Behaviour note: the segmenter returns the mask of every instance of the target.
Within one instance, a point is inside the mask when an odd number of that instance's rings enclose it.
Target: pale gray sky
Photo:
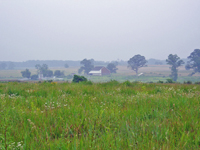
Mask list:
[[[15,61],[38,60],[81,60],[85,58],[99,60],[107,61],[120,59],[127,60],[137,54],[143,55],[147,58],[166,59],[170,53],[175,54],[182,58],[186,58],[195,49],[200,47],[200,0],[0,0],[0,61]]]

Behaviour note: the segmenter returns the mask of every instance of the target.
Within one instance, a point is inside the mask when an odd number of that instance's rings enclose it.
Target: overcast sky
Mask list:
[[[200,0],[0,0],[0,61],[15,61],[38,60],[81,60],[85,58],[90,59],[109,61],[118,59],[127,60],[137,54],[141,54],[147,58],[166,59],[170,53],[175,54],[182,58],[186,58],[195,49],[200,49]]]

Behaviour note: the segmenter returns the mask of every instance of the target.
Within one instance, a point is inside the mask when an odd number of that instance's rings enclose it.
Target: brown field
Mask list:
[[[171,66],[167,65],[148,65],[150,66],[140,68],[139,71],[139,73],[143,73],[147,76],[169,76],[171,72],[170,68],[169,67]],[[130,75],[136,75],[136,73],[132,70],[126,66],[118,66],[118,71],[117,71],[119,75],[125,75],[123,74]],[[192,70],[185,70],[185,68],[186,67],[182,66],[180,67],[179,68],[179,73],[178,71],[179,76],[187,76],[192,73]],[[200,74],[196,74],[193,76],[200,76]]]

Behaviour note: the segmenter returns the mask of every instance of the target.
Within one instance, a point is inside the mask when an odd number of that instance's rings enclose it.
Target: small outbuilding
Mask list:
[[[101,66],[96,66],[96,67],[92,69],[89,73],[89,75],[100,76],[106,75],[110,75],[110,71],[105,67]]]

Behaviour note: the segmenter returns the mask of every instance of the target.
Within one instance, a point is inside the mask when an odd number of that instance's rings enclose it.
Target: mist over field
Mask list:
[[[154,58],[156,59],[165,60],[169,54],[177,54],[180,58],[185,58],[195,49],[200,47],[200,28],[200,16],[199,18],[200,11],[199,7],[200,3],[198,0],[191,0],[175,1],[171,0],[165,1],[161,1],[153,0],[149,1],[145,0],[138,1],[124,0],[126,1],[116,0],[104,1],[84,0],[70,1],[72,0],[59,1],[46,1],[33,0],[29,1],[0,1],[0,53],[0,61],[7,61],[20,62],[30,60],[81,60],[85,58],[100,61],[122,60],[126,61],[136,54],[140,54],[146,57],[146,59]]]

